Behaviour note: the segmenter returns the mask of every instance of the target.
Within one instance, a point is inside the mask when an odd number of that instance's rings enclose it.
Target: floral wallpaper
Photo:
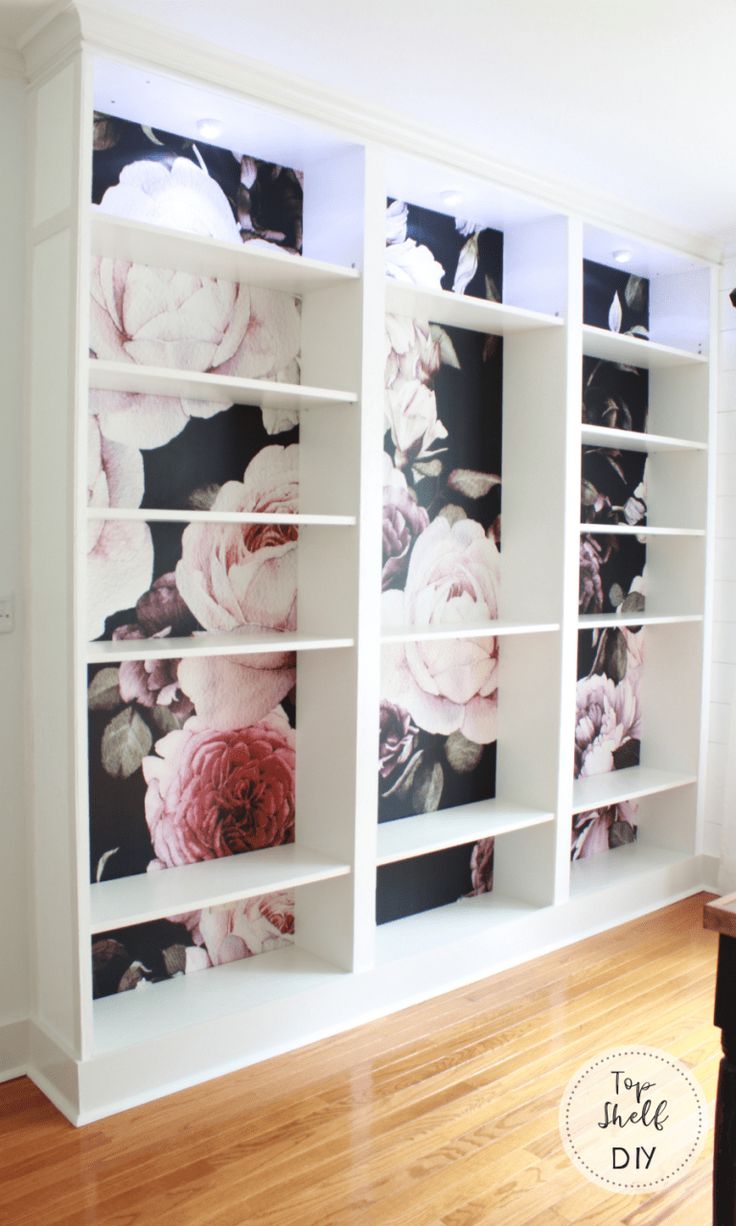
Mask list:
[[[582,422],[589,425],[644,432],[647,428],[649,389],[649,373],[646,369],[612,362],[585,356],[583,360],[582,393]]]
[[[386,321],[386,351],[383,519],[382,622],[384,631],[442,629],[487,623],[497,617],[500,586],[502,340],[409,317],[388,315]],[[494,638],[447,638],[384,644],[382,656],[378,789],[378,822],[402,819],[494,796],[498,687],[498,641]],[[378,868],[377,914],[379,923],[492,888],[492,839]],[[413,236],[400,241],[423,246],[436,260],[441,254],[450,279],[457,283],[456,263],[462,251],[452,219],[392,202],[388,217],[403,216]],[[500,277],[500,248],[495,239],[496,265],[486,261],[479,242],[477,276]]]
[[[629,272],[620,267],[614,268],[589,260],[583,260],[583,312],[584,324],[647,339],[649,335],[649,281],[645,278]]]
[[[93,997],[99,998],[125,991],[146,989],[149,984],[271,951],[294,941],[294,898],[289,892],[281,891],[245,899],[233,905],[211,907],[159,921],[155,921],[97,935],[92,940]]]
[[[217,522],[215,513],[293,514],[299,510],[299,451],[297,430],[285,432],[280,443],[273,443],[256,412],[236,406],[207,422],[193,421],[168,445],[148,449],[116,446],[103,436],[97,415],[90,414],[88,506],[103,509],[134,506],[213,512],[213,522],[174,523],[96,519],[90,520],[87,561],[89,638],[122,639],[214,632],[291,631],[297,625],[297,526],[287,524]]]
[[[488,838],[473,844],[468,844],[381,866],[378,873],[376,920],[381,924],[413,914],[455,902],[465,897],[471,897],[491,892],[493,885],[494,838]]]
[[[384,629],[424,630],[485,623],[497,617],[500,585],[501,435],[501,347],[495,338],[404,317],[388,316],[385,408],[382,621]],[[497,700],[498,640],[487,637],[415,641],[385,645],[382,654],[382,690],[379,780],[379,820],[390,820],[494,795]]]
[[[580,545],[579,612],[588,614],[618,612],[626,614],[645,611],[646,541],[642,536],[597,535],[582,533]],[[645,453],[618,448],[608,448],[584,445],[582,449],[581,523],[618,524],[633,527],[647,524],[647,480],[648,458]],[[584,357],[582,419],[584,423],[623,430],[646,431],[648,404],[648,371]]]
[[[289,524],[218,522],[218,516],[245,513],[288,516],[299,511],[299,451],[297,418],[289,412],[168,396],[92,390],[88,418],[88,614],[90,639],[134,640],[224,632],[286,631],[296,629],[297,529]],[[295,655],[289,651],[264,654],[160,659],[90,667],[88,676],[91,881],[97,882],[290,843],[295,839]],[[117,363],[299,382],[301,328],[299,302],[290,295],[102,257],[92,263],[90,331],[91,356]],[[112,214],[221,239],[301,252],[302,184],[297,172],[108,116],[95,116],[93,202]],[[93,941],[94,995],[103,995],[275,948],[294,934],[293,897],[282,892],[104,934]],[[147,509],[212,514],[212,521],[149,522]],[[140,516],[116,518],[114,512],[138,511]]]
[[[288,525],[177,524],[103,518],[106,510],[143,508],[223,512],[298,512],[298,418],[290,412],[176,397],[97,390],[89,394],[88,505],[102,515],[90,520],[88,550],[88,614],[90,638],[146,637],[207,631],[296,628],[296,528]],[[91,356],[117,363],[298,382],[301,338],[300,303],[289,294],[101,257],[92,261],[90,308]],[[102,211],[225,240],[300,250],[302,205],[301,177],[296,172],[99,113],[95,119],[92,196]]]
[[[296,660],[293,652],[232,657],[189,657],[177,660],[128,661],[116,666],[90,666],[88,688],[91,881],[96,882],[249,852],[295,841],[295,694]],[[117,969],[121,956],[150,968],[145,979],[166,977],[166,951],[171,944],[206,946],[210,963],[197,951],[186,955],[186,970],[234,959],[237,946],[231,939],[220,953],[213,943],[229,933],[243,937],[252,954],[261,950],[242,933],[242,926],[256,922],[256,899],[246,903],[205,912],[206,923],[192,915],[126,929],[124,934],[105,934],[115,946],[104,946]],[[282,918],[281,934],[293,932],[293,902],[288,923]],[[171,931],[171,924],[184,925],[189,934]],[[108,984],[112,971],[104,970],[103,981]]]
[[[432,289],[442,289],[494,301],[501,301],[503,270],[503,233],[484,227],[462,218],[452,217],[389,197],[386,214],[386,273],[390,278]]]
[[[575,778],[581,778],[639,764],[641,725],[639,697],[644,632],[641,627],[623,627],[579,633],[575,744]],[[581,614],[617,613],[630,616],[645,611],[646,545],[643,536],[580,534],[579,609]],[[645,527],[647,520],[647,454],[630,450],[583,445],[581,461],[581,523]],[[647,427],[649,385],[647,370],[584,356],[582,376],[582,423],[644,433]],[[649,315],[649,284],[645,278],[589,261],[583,261],[584,323],[648,339]],[[638,803],[628,801],[573,815],[571,835],[571,860],[583,859],[636,840]]]
[[[580,632],[578,638],[578,679],[576,691],[575,778],[584,778],[638,765],[640,758],[641,720],[639,692],[643,657],[644,629],[633,627]],[[583,858],[634,840],[636,836],[636,804],[628,802],[578,814],[573,817],[571,854],[573,859]]]
[[[115,215],[236,242],[278,245],[297,254],[301,252],[303,204],[303,175],[296,171],[209,144],[98,112],[94,115],[92,201]]]

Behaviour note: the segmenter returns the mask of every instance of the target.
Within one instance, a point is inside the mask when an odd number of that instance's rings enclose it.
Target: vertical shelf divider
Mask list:
[[[309,383],[319,376],[323,384],[356,388],[360,403],[354,411],[302,415],[303,494],[329,508],[330,486],[339,487],[341,508],[357,516],[358,526],[330,539],[331,571],[336,580],[332,590],[324,588],[324,539],[312,552],[303,533],[299,548],[299,587],[300,617],[329,624],[330,610],[356,641],[355,650],[329,653],[329,659],[300,659],[297,693],[299,702],[297,771],[298,823],[305,844],[349,861],[354,869],[351,877],[308,887],[297,900],[297,943],[348,970],[366,969],[373,965],[376,832],[375,789],[377,755],[380,606],[381,477],[380,451],[383,410],[383,265],[385,190],[381,152],[369,146],[343,155],[331,171],[341,189],[323,197],[323,226],[329,232],[331,202],[346,203],[352,226],[352,245],[348,241],[345,217],[341,220],[339,258],[356,264],[362,274],[360,282],[310,295],[303,300],[303,376]],[[325,773],[329,762],[334,775]]]

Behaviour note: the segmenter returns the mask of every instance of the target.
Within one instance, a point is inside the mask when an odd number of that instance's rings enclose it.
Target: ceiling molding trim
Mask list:
[[[633,208],[619,199],[575,183],[536,175],[518,166],[506,164],[450,138],[431,135],[425,127],[387,109],[357,101],[303,78],[213,45],[176,33],[149,19],[129,16],[99,4],[61,0],[46,20],[39,23],[24,39],[25,64],[32,80],[68,55],[81,36],[86,49],[174,74],[199,80],[307,118],[343,133],[347,138],[377,143],[461,170],[616,232],[629,231],[655,243],[703,260],[720,261],[723,245],[710,235],[684,229],[666,220]]]
[[[26,74],[31,84],[36,85],[80,51],[81,29],[77,6],[69,0],[60,0],[57,4],[27,30],[20,40],[18,46],[24,57]]]
[[[25,80],[26,76],[26,72],[24,59],[20,51],[13,47],[0,44],[0,78],[8,78]]]

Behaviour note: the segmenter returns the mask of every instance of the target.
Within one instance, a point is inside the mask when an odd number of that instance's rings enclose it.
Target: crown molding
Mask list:
[[[712,235],[689,230],[635,208],[610,195],[567,180],[536,175],[519,166],[502,163],[483,152],[454,139],[433,135],[425,127],[389,109],[355,100],[303,78],[225,49],[167,29],[163,24],[107,8],[105,1],[61,0],[57,7],[26,34],[22,44],[28,76],[33,82],[69,57],[80,44],[87,50],[200,81],[303,116],[356,140],[374,142],[452,167],[497,184],[605,228],[634,233],[645,239],[698,258],[718,262],[722,257],[722,243]]]
[[[23,56],[26,74],[31,84],[36,84],[59,67],[80,49],[82,38],[80,15],[76,4],[71,0],[60,0],[34,23],[19,40],[18,47]]]
[[[0,78],[5,78],[25,80],[26,76],[26,72],[24,58],[20,51],[13,47],[4,44],[0,44]]]

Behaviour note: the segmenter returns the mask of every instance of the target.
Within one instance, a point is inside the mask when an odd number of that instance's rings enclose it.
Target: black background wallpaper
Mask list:
[[[446,270],[441,282],[443,289],[452,290],[460,254],[468,236],[461,235],[456,227],[456,219],[423,207],[406,202],[408,210],[407,237],[415,240],[416,244],[428,247],[435,258]],[[478,234],[479,261],[477,270],[464,291],[465,295],[501,301],[503,278],[503,232],[485,227]],[[489,296],[486,278],[490,280],[494,292]],[[389,197],[387,203],[393,203],[393,198]]]
[[[645,432],[647,428],[649,389],[649,378],[647,369],[628,366],[585,356],[583,360],[582,399],[582,420],[585,424]]]
[[[470,865],[473,843],[378,867],[377,873],[377,895],[376,920],[380,924],[450,903],[470,893],[472,888]]]
[[[622,321],[619,331],[625,333],[634,328],[641,328],[648,331],[649,323],[649,281],[623,268],[614,268],[589,260],[583,260],[583,320],[585,324],[609,330],[609,311],[616,292],[622,308]]]

